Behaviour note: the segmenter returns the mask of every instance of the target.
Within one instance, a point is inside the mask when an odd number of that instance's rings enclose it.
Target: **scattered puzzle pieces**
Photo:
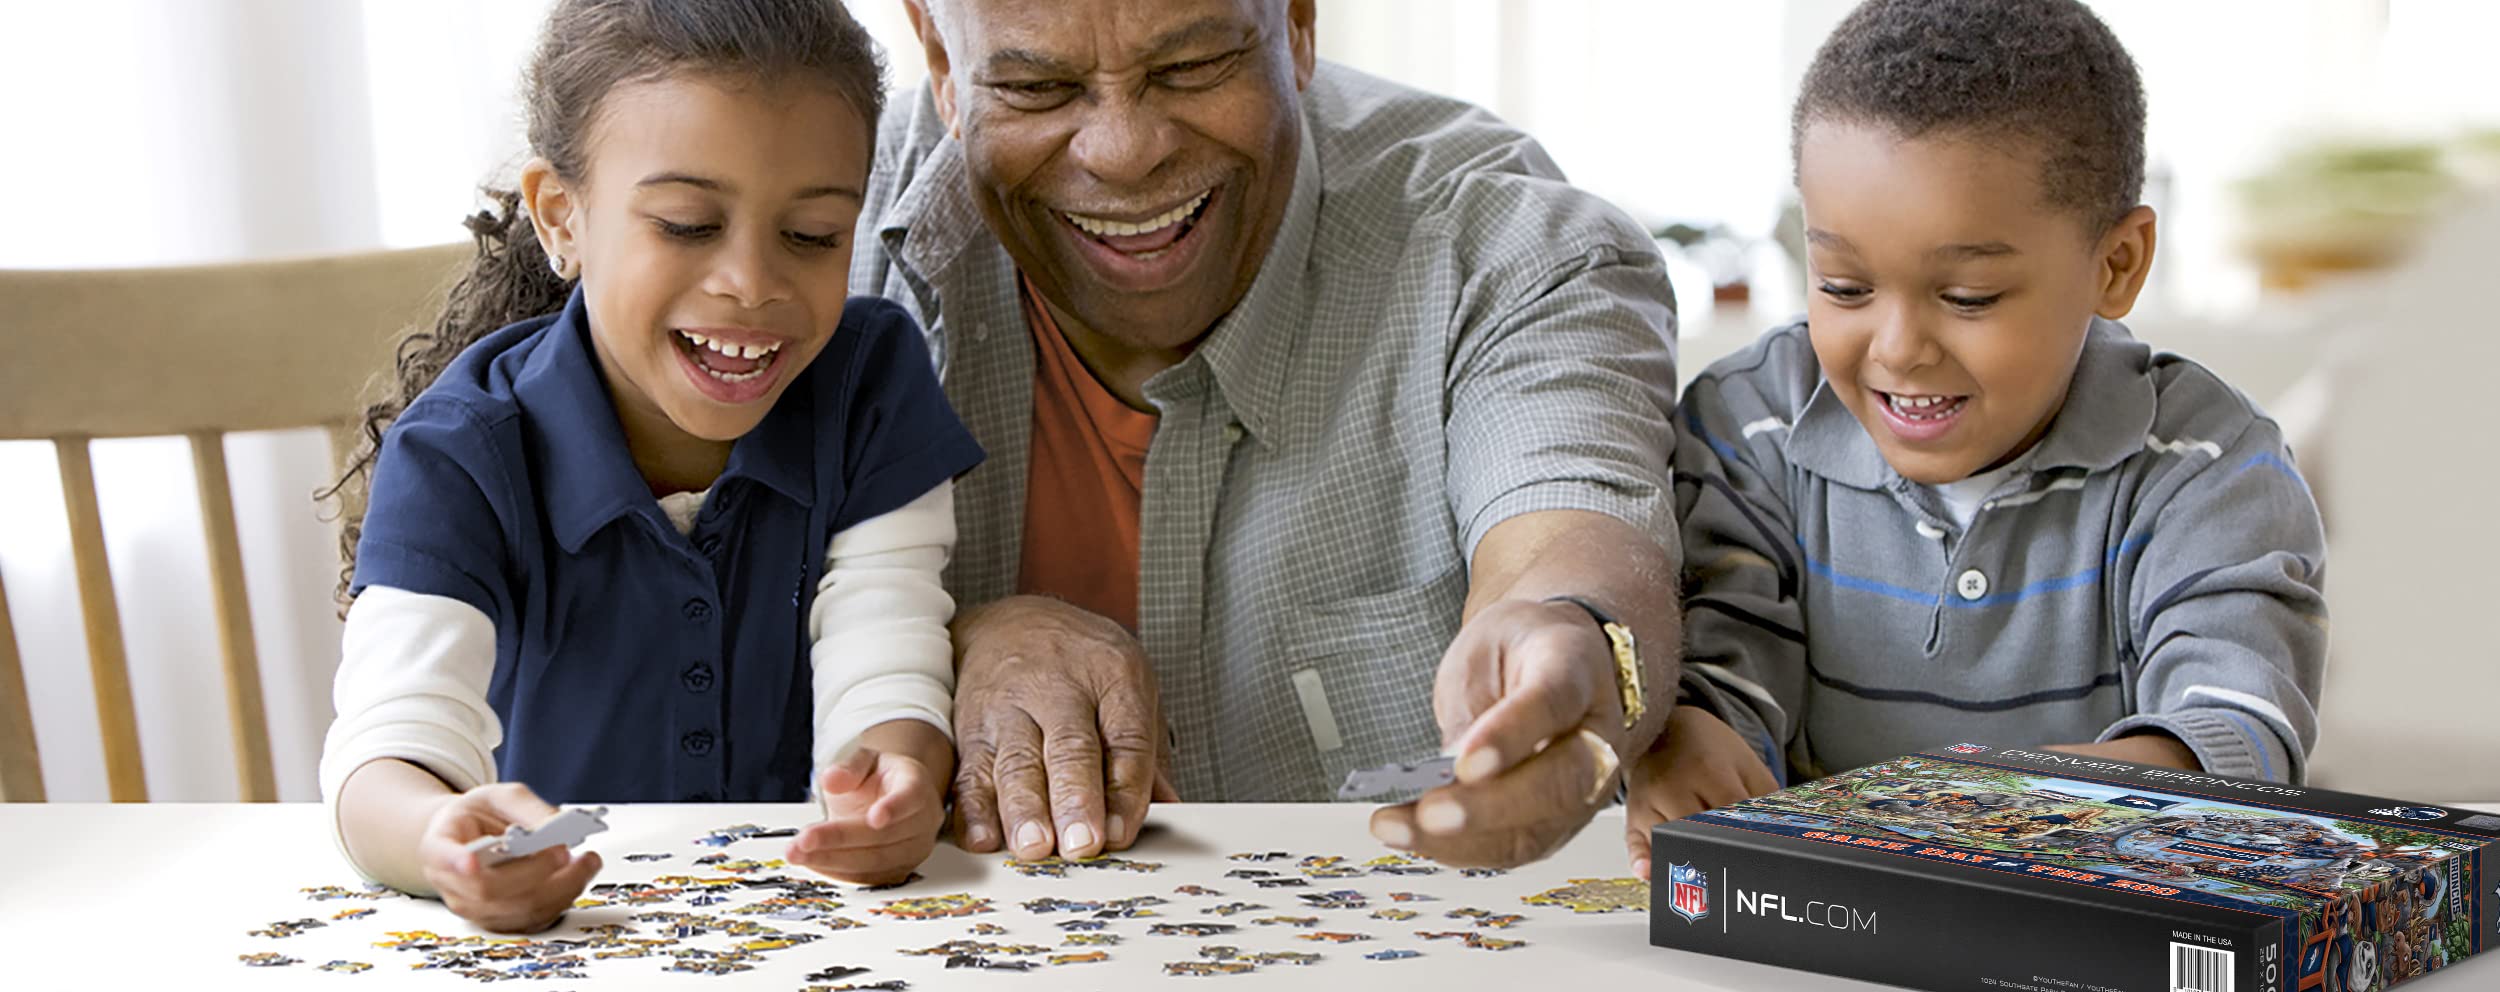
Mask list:
[[[1540,906],[1568,907],[1576,914],[1627,912],[1645,912],[1650,906],[1650,884],[1638,878],[1615,878],[1607,879],[1573,878],[1569,885],[1521,898],[1524,904]]]
[[[311,901],[329,901],[339,899],[359,899],[376,900],[398,896],[395,891],[378,883],[372,883],[355,890],[335,885],[307,887],[300,889]]]
[[[1458,939],[1471,948],[1495,951],[1506,951],[1527,945],[1525,941],[1486,937],[1481,931],[1416,931],[1417,936],[1427,940]]]
[[[1238,927],[1231,924],[1198,922],[1154,924],[1149,931],[1152,936],[1182,936],[1205,937],[1237,932]]]
[[[945,964],[946,969],[966,968],[982,970],[1024,972],[1037,967],[1037,962],[1016,959],[996,960],[977,955],[957,955],[948,958]]]
[[[283,938],[292,937],[307,930],[325,927],[327,923],[311,918],[304,918],[295,920],[269,923],[266,928],[248,931],[246,935],[274,938]]]
[[[1335,890],[1330,892],[1300,894],[1299,898],[1311,908],[1331,910],[1348,910],[1367,908],[1367,898],[1361,893],[1354,890]]]
[[[1118,857],[1100,857],[1073,859],[1047,857],[1033,860],[1006,859],[1003,866],[1026,877],[1065,878],[1071,869],[1116,870],[1137,873],[1160,872],[1164,867],[1162,863],[1139,861]]]
[[[969,940],[953,940],[931,947],[912,949],[899,949],[898,953],[911,956],[977,956],[1000,955],[1016,956],[1047,953],[1048,948],[1031,945],[1009,945]]]
[[[1166,963],[1165,968],[1166,975],[1184,977],[1205,977],[1253,973],[1257,965],[1243,961],[1182,961]]]
[[[726,827],[694,840],[696,844],[714,847],[725,847],[732,843],[746,840],[795,837],[798,832],[796,828],[765,828],[755,824],[749,823]]]
[[[964,893],[937,896],[892,900],[880,907],[872,908],[870,912],[902,919],[919,920],[965,917],[992,912],[990,900]]]
[[[1354,916],[1330,920],[1319,911],[1359,910],[1370,920],[1404,924],[1423,915],[1407,904],[1437,900],[1419,892],[1367,893],[1311,880],[1381,876],[1386,884],[1432,884],[1386,878],[1453,871],[1470,880],[1501,877],[1501,870],[1444,868],[1413,855],[1374,851],[1354,856],[1263,851],[1230,855],[1231,866],[1195,861],[1190,868],[1254,882],[1260,889],[1296,889],[1283,914],[1250,900],[1230,900],[1214,885],[1175,883],[1165,895],[1026,899],[1016,905],[1050,923],[1063,934],[1055,946],[1008,943],[1009,925],[979,916],[1000,911],[990,898],[965,892],[886,899],[868,912],[887,921],[957,919],[958,940],[898,952],[925,959],[917,968],[1014,973],[1110,961],[1125,932],[1165,937],[1213,938],[1242,931],[1229,917],[1292,936],[1306,951],[1207,945],[1198,960],[1165,963],[1166,974],[1191,978],[1243,974],[1270,967],[1310,967],[1324,963],[1317,944],[1380,943],[1373,934],[1320,927],[1361,925]],[[759,969],[769,957],[872,922],[835,915],[852,893],[894,888],[834,884],[775,860],[699,851],[687,855],[698,874],[593,885],[578,905],[605,908],[606,920],[537,938],[448,937],[424,931],[392,931],[375,946],[410,955],[410,966],[488,982],[522,979],[599,979],[628,968],[725,977]],[[1572,878],[1570,884],[1521,897],[1525,905],[1598,913],[1646,910],[1649,889],[1636,879]],[[1415,934],[1497,953],[1527,946],[1492,934],[1527,922],[1520,914],[1463,905],[1442,914],[1463,929]],[[1072,879],[1090,871],[1158,872],[1165,864],[1119,857],[1002,859],[1002,866],[1029,879]],[[803,992],[903,992],[912,984],[900,978],[864,982],[865,968],[833,964],[807,973]],[[312,901],[400,898],[382,887],[320,886],[300,890]],[[796,834],[742,823],[694,841],[718,849],[743,840]],[[351,974],[372,970],[373,964],[305,953],[324,972]],[[294,937],[322,920],[284,920],[251,932],[256,937]],[[1421,950],[1384,946],[1361,957],[1386,962],[1423,956]],[[338,922],[374,918],[378,910],[360,905],[321,915]],[[243,957],[256,968],[306,963],[281,954]],[[673,852],[623,855],[628,863],[674,862]],[[1173,901],[1167,895],[1206,900],[1163,910],[1181,920],[1149,920]],[[891,935],[871,940],[875,947],[895,949]]]

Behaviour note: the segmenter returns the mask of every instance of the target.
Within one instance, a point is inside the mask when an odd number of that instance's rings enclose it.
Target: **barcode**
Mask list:
[[[2172,992],[2235,992],[2234,952],[2174,942],[2170,944],[2171,960],[2169,985]]]

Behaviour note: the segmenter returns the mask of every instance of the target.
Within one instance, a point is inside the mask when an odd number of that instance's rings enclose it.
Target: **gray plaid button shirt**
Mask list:
[[[1674,380],[1672,294],[1653,241],[1615,208],[1570,186],[1533,140],[1473,107],[1326,64],[1304,94],[1304,138],[1287,216],[1249,293],[1188,358],[1145,384],[1160,417],[1147,462],[1142,513],[1140,627],[1178,743],[1174,782],[1192,800],[1326,800],[1348,769],[1437,752],[1441,742],[1430,701],[1437,662],[1458,628],[1468,588],[1467,555],[1494,524],[1526,512],[1571,508],[1612,514],[1676,548],[1668,477]],[[991,457],[958,483],[959,544],[947,581],[962,604],[989,602],[1016,592],[1035,364],[1013,264],[972,203],[964,159],[925,89],[887,112],[852,273],[852,292],[892,297],[922,321],[954,405]]]

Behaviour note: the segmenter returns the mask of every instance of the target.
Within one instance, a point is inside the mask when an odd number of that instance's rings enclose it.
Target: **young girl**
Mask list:
[[[402,890],[436,893],[461,916],[495,931],[548,926],[598,872],[599,858],[558,849],[484,868],[465,845],[514,824],[537,825],[561,802],[798,802],[813,779],[827,816],[792,842],[789,860],[851,881],[897,880],[931,852],[951,771],[949,600],[937,580],[953,541],[950,480],[979,462],[980,451],[945,403],[919,331],[897,307],[847,296],[847,270],[882,97],[882,66],[867,36],[835,0],[558,0],[526,78],[531,159],[496,216],[472,218],[481,252],[435,328],[400,347],[397,399],[368,411],[369,446],[341,484],[369,483],[366,514],[348,529],[350,606],[321,778],[345,853],[363,873]]]

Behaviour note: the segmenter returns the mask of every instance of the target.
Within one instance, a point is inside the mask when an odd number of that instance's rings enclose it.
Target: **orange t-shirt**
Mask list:
[[[1157,414],[1131,409],[1096,379],[1070,347],[1031,283],[1023,282],[1023,309],[1036,343],[1034,407],[1018,590],[1022,593],[1054,596],[1120,623],[1132,631],[1138,630],[1142,486],[1147,455],[1158,420]]]

